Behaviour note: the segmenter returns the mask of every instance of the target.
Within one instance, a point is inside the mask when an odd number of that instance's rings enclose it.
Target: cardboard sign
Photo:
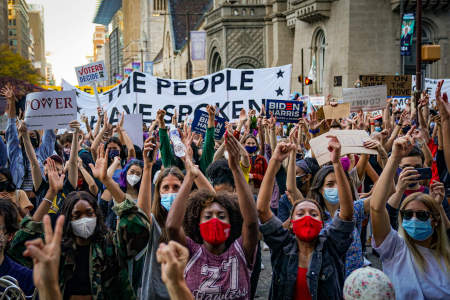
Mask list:
[[[267,118],[270,118],[270,111],[277,120],[278,122],[293,123],[297,123],[302,116],[303,108],[303,101],[292,101],[276,100],[266,99],[266,114]]]
[[[310,146],[320,166],[331,161],[330,157],[330,153],[328,149],[328,143],[330,139],[326,137],[329,135],[335,135],[341,144],[341,156],[344,156],[348,154],[362,154],[377,155],[378,153],[377,151],[372,149],[368,149],[363,146],[364,141],[368,140],[369,136],[367,132],[363,130],[330,130],[327,134],[323,134],[317,137],[310,140]]]
[[[360,80],[363,87],[372,86],[386,85],[387,91],[387,97],[401,96],[403,97],[407,96],[411,96],[411,92],[412,76],[410,75],[385,75],[387,76],[381,75],[360,75]]]
[[[351,103],[351,112],[356,112],[360,110],[366,111],[370,111],[383,109],[386,105],[387,94],[386,85],[380,86],[374,86],[358,88],[344,88],[343,93],[344,103]]]
[[[350,114],[350,103],[342,103],[344,104],[339,104],[336,106],[327,105],[323,106],[324,113],[325,117],[325,119],[335,119],[348,118]]]
[[[208,121],[209,117],[208,113],[200,110],[196,110],[194,113],[194,118],[192,122],[192,131],[195,132],[202,134],[203,138],[205,136],[207,128],[208,128]],[[220,140],[223,136],[226,130],[225,125],[226,119],[218,116],[215,116],[215,138],[216,140]]]
[[[393,97],[392,103],[395,108],[402,109],[402,110],[405,109],[406,105],[406,104],[410,103],[411,99],[411,97]]]
[[[323,96],[310,96],[309,99],[312,105],[317,106],[321,106],[325,105],[325,97]]]
[[[100,62],[96,62],[75,68],[76,73],[79,85],[85,85],[90,83],[102,81],[106,81],[108,78],[106,69],[103,61],[98,61]]]
[[[142,114],[125,114],[124,119],[123,127],[124,129],[127,133],[134,145],[136,145],[143,149],[143,118]]]
[[[77,120],[77,100],[75,91],[66,91],[58,92],[52,91],[50,92],[38,92],[27,94],[26,98],[25,121],[29,130],[52,129],[67,128],[69,123],[74,120]]]

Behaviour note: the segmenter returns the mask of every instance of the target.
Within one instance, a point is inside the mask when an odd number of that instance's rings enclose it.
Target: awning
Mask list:
[[[122,0],[100,0],[98,5],[96,14],[94,18],[93,23],[107,26],[111,21],[116,12],[121,8],[122,4]]]

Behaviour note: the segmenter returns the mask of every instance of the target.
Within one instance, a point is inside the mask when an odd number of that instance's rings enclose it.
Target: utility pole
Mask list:
[[[143,49],[140,50],[141,56],[141,72],[143,72],[143,51],[144,53]]]
[[[421,84],[422,84],[421,72],[422,66],[421,47],[422,49],[422,0],[417,0],[416,13],[416,79],[415,102],[415,107],[418,111],[418,101],[419,101],[422,88]],[[416,115],[416,121],[418,125],[418,112]]]
[[[191,42],[190,35],[190,21],[189,14],[186,10],[185,16],[186,20],[186,34],[187,48],[188,62],[187,60],[186,73],[187,79],[191,79],[192,77],[192,64],[191,57],[190,40]]]
[[[402,34],[402,29],[404,10],[404,0],[400,0],[400,37]],[[400,75],[404,75],[404,57],[405,56],[401,55],[401,38],[400,41]]]
[[[303,97],[304,93],[304,81],[303,66],[304,61],[302,60],[304,60],[303,55],[303,47],[301,50],[301,78],[302,94]]]

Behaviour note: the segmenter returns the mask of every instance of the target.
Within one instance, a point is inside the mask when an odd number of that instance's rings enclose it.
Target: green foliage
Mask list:
[[[18,54],[12,52],[7,45],[2,45],[0,48],[0,77],[8,77],[14,79],[25,81],[32,84],[38,85],[43,79],[38,72],[33,66],[31,62],[25,59]]]

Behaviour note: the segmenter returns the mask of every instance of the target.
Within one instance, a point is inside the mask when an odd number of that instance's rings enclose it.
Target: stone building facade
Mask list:
[[[45,41],[44,18],[44,9],[42,5],[30,4],[29,19],[30,28],[33,38],[33,48],[34,56],[33,65],[38,71],[43,78],[46,78],[46,58]]]
[[[8,0],[8,38],[10,47],[13,52],[17,53],[26,59],[32,60],[33,55],[32,42],[32,36],[30,31],[29,18],[28,14],[29,10],[29,6],[25,0]]]
[[[0,45],[7,44],[8,44],[8,0],[0,0]]]
[[[249,68],[270,67],[293,63],[291,86],[292,91],[302,91],[302,85],[297,79],[299,75],[306,76],[315,60],[316,79],[312,85],[303,87],[304,94],[331,94],[337,97],[341,97],[342,87],[351,87],[361,74],[394,74],[398,73],[415,74],[415,49],[410,57],[400,58],[400,29],[401,23],[399,11],[400,0],[218,0],[214,0],[213,8],[207,14],[205,29],[207,33],[208,73],[228,67],[237,68]],[[423,44],[440,44],[442,60],[423,66],[424,77],[441,78],[448,78],[450,74],[450,64],[448,56],[449,51],[450,25],[449,0],[423,1]],[[405,12],[415,12],[415,1],[406,1]],[[402,59],[404,68],[400,68]]]

